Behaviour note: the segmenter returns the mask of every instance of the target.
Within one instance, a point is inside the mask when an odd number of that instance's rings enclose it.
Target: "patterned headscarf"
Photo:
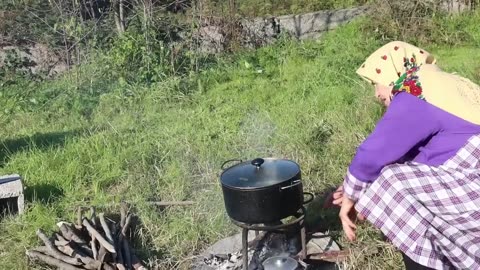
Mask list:
[[[471,81],[460,76],[444,72],[436,65],[436,59],[427,51],[404,42],[394,41],[383,46],[369,56],[357,71],[358,75],[370,82],[392,87],[392,95],[401,92],[406,92],[426,101],[433,105],[465,120],[476,124],[480,124],[480,87]]]

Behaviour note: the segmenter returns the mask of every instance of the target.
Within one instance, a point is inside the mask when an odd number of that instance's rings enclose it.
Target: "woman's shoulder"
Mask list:
[[[393,108],[398,109],[402,109],[406,110],[413,109],[413,107],[423,107],[427,110],[429,103],[422,99],[410,93],[404,91],[400,91],[393,94],[392,95],[392,100],[390,105],[387,110]]]
[[[387,109],[385,116],[387,118],[404,119],[409,122],[414,121],[414,122],[423,121],[429,122],[431,124],[440,123],[443,116],[441,112],[434,106],[416,96],[406,92],[398,92],[393,95],[390,105]]]
[[[388,114],[397,118],[410,119],[404,121],[414,121],[416,122],[421,121],[427,123],[430,125],[435,125],[439,129],[447,131],[450,130],[458,130],[471,131],[476,133],[480,131],[480,125],[475,124],[465,120],[445,110],[418,98],[417,97],[405,92],[398,92],[393,98],[391,104],[387,110],[387,114]]]

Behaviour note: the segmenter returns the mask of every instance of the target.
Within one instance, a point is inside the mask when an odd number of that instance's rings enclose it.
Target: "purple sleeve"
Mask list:
[[[408,93],[400,93],[395,96],[385,114],[377,124],[374,130],[364,142],[359,147],[349,167],[344,183],[344,189],[347,196],[356,201],[360,195],[369,184],[376,180],[384,166],[397,162],[419,143],[438,131],[439,123],[432,113],[428,103]]]

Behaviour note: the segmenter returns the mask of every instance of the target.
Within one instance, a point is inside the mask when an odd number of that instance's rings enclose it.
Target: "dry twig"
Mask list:
[[[114,246],[107,241],[96,229],[92,227],[92,225],[87,221],[89,220],[85,219],[83,220],[83,224],[86,228],[89,233],[97,239],[100,244],[101,245],[105,247],[109,252],[114,253],[116,252]]]
[[[59,225],[59,228],[62,235],[65,239],[73,241],[79,244],[86,244],[86,241],[82,239],[75,233],[71,227],[70,227],[65,223],[61,223],[61,225]]]
[[[78,207],[77,212],[77,223],[76,225],[77,229],[81,229],[82,227],[82,221],[83,209],[82,207]]]
[[[95,260],[99,259],[98,258],[98,251],[96,245],[96,239],[94,235],[92,235],[91,238],[90,247],[91,245],[92,255]]]
[[[112,245],[113,243],[113,238],[110,230],[108,225],[106,221],[103,213],[100,213],[99,216],[100,222],[103,230],[107,238]]]
[[[31,258],[40,260],[52,266],[58,267],[59,268],[63,270],[78,270],[83,269],[78,267],[77,267],[50,256],[44,254],[36,251],[28,251],[27,250],[26,255]]]
[[[40,239],[44,242],[45,246],[49,248],[49,254],[53,256],[55,258],[63,261],[72,265],[81,265],[81,264],[76,258],[72,258],[60,252],[53,244],[43,232],[41,229],[38,229],[36,233]]]
[[[121,218],[120,223],[120,227],[123,228],[125,224],[126,212],[127,212],[125,203],[122,203],[121,206],[120,210]]]
[[[115,223],[113,220],[107,221],[103,213],[95,216],[95,208],[91,207],[91,219],[83,217],[82,208],[77,208],[77,214],[75,228],[70,223],[62,222],[58,222],[59,232],[53,234],[52,240],[48,239],[46,235],[39,229],[37,232],[38,237],[42,240],[45,245],[37,247],[27,251],[27,255],[31,258],[40,260],[52,266],[65,270],[85,269],[94,270],[124,270],[129,269],[142,270],[146,269],[136,255],[130,245],[127,235],[132,220],[132,216],[128,211],[126,204],[122,203],[121,208],[121,219],[119,223]]]
[[[147,202],[148,204],[158,206],[183,206],[192,205],[196,203],[192,201],[163,201],[155,202],[151,201],[153,202]]]

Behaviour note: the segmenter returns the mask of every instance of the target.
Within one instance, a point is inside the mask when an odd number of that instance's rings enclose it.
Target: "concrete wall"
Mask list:
[[[359,16],[364,14],[368,8],[364,7],[354,8],[330,11],[325,11],[295,15],[282,16],[277,18],[279,22],[281,31],[285,31],[300,39],[315,37],[319,33],[334,29],[339,26],[346,23]]]
[[[367,11],[367,7],[357,7],[355,8],[327,11],[322,11],[296,15],[288,15],[276,17],[265,18],[245,19],[240,22],[239,35],[241,35],[242,45],[246,47],[256,47],[270,43],[276,39],[281,34],[287,34],[299,39],[317,38],[323,33],[346,23],[363,14]],[[200,43],[200,50],[207,53],[216,53],[224,50],[225,42],[227,36],[224,30],[225,26],[219,25],[211,25],[205,24],[197,33]]]

